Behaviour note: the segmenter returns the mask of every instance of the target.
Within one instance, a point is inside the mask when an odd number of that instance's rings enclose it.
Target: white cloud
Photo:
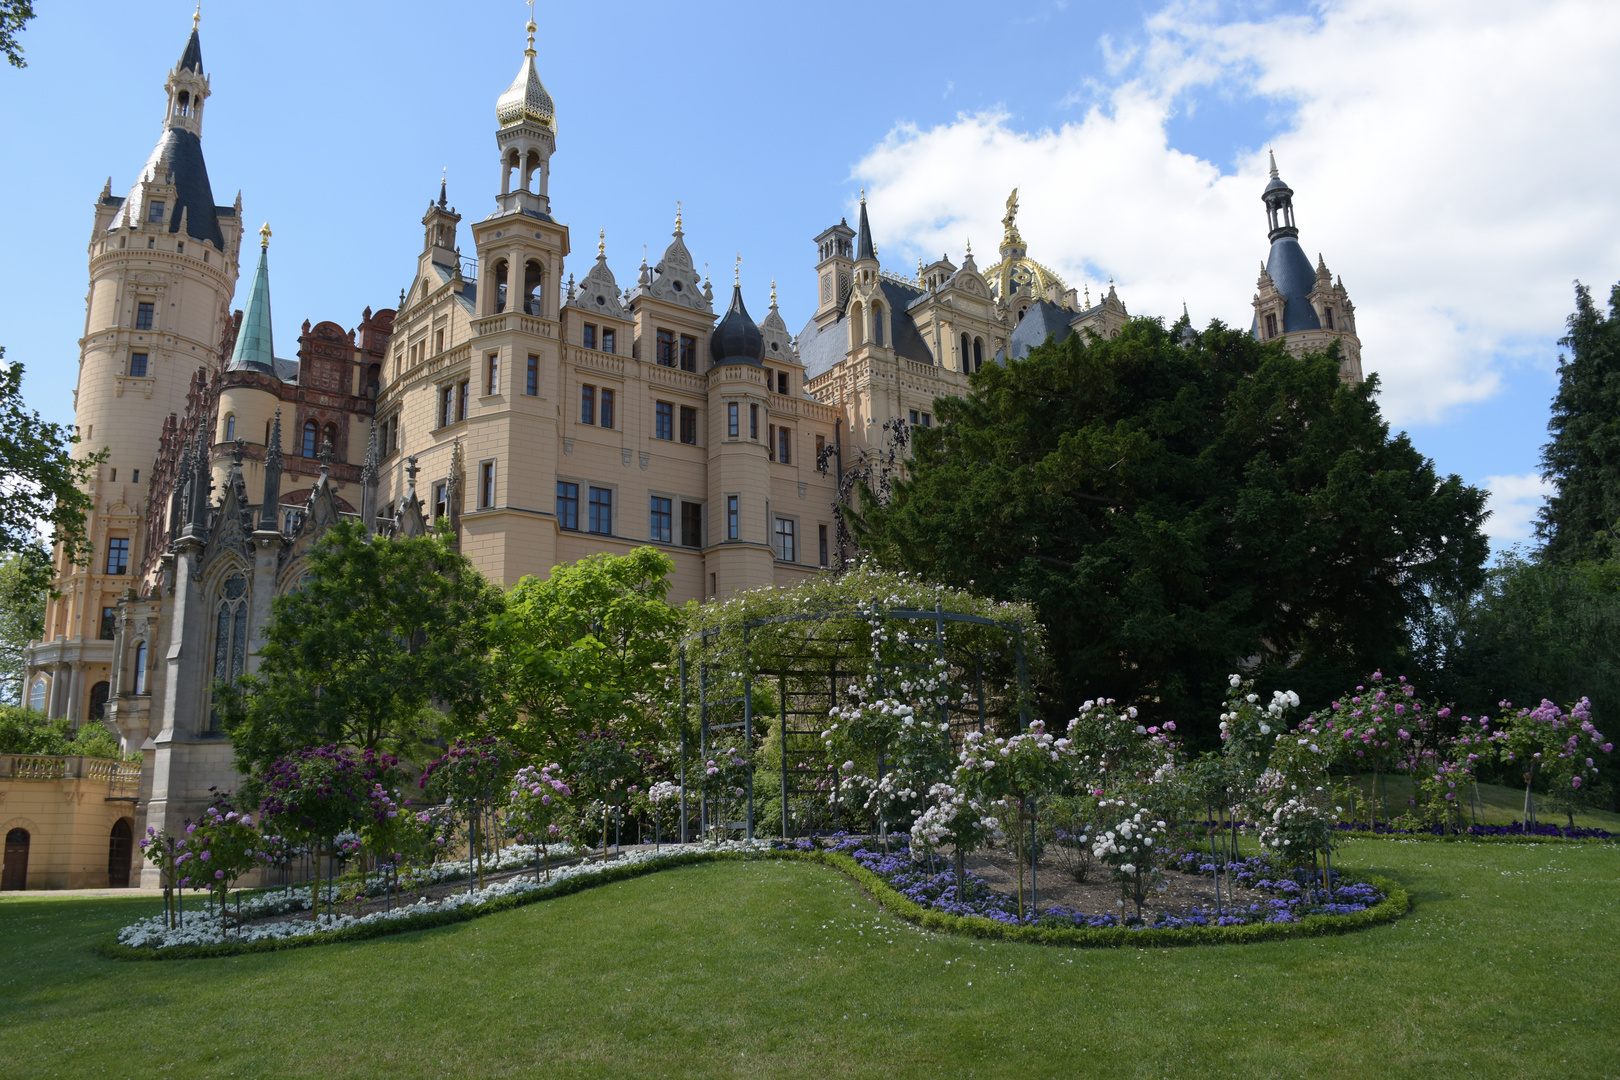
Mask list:
[[[1620,148],[1608,135],[1620,127],[1620,88],[1611,60],[1620,50],[1620,5],[1593,2],[1507,3],[1496,0],[1347,0],[1325,6],[1320,15],[1223,22],[1210,19],[1207,6],[1171,6],[1148,19],[1140,43],[1101,42],[1116,81],[1077,99],[1103,102],[1056,130],[1016,131],[1006,113],[967,115],[932,129],[898,126],[854,168],[867,185],[880,246],[930,258],[975,238],[981,266],[993,262],[1006,192],[1021,187],[1020,225],[1031,253],[1076,285],[1116,277],[1122,298],[1136,313],[1176,315],[1185,296],[1198,322],[1214,317],[1247,326],[1257,269],[1268,249],[1259,194],[1265,180],[1264,147],[1244,150],[1234,173],[1169,145],[1166,122],[1198,92],[1233,93],[1281,116],[1275,139],[1281,173],[1294,189],[1302,244],[1343,278],[1357,309],[1365,366],[1383,377],[1385,412],[1398,424],[1440,419],[1449,407],[1490,396],[1509,357],[1559,334],[1577,276],[1602,291],[1620,272]]]
[[[1516,543],[1531,540],[1534,532],[1534,520],[1546,497],[1552,493],[1552,487],[1536,473],[1490,476],[1483,481],[1488,491],[1487,508],[1492,512],[1485,525],[1485,530],[1495,546],[1499,548]]]

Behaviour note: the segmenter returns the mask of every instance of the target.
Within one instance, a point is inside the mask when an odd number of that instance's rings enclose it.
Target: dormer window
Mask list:
[[[165,203],[159,199],[149,204],[147,221],[151,223],[162,223],[164,219],[165,207]]]
[[[1277,319],[1275,313],[1268,313],[1265,317],[1265,321],[1266,335],[1267,339],[1274,338],[1277,334]]]

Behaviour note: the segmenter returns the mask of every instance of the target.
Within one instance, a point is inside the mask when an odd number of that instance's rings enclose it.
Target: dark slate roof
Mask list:
[[[1288,185],[1278,177],[1273,177],[1269,182],[1263,192],[1268,192],[1279,189],[1288,189]]]
[[[1012,359],[1022,359],[1034,348],[1045,343],[1049,336],[1060,343],[1072,333],[1070,322],[1076,315],[1049,301],[1042,299],[1032,303],[1023,316],[1009,338],[1009,349]],[[997,362],[1005,362],[1005,357],[998,350]]]
[[[217,250],[224,251],[224,243],[199,138],[195,133],[176,128],[168,128],[164,132],[124,202],[120,213],[114,216],[110,229],[117,229],[128,223],[139,223],[145,220],[147,212],[141,183],[149,176],[161,183],[167,175],[175,190],[172,206],[166,207],[170,233],[178,233],[183,210],[189,236],[198,240],[211,240]]]
[[[805,379],[812,379],[830,370],[848,354],[850,335],[846,317],[848,302],[846,298],[844,308],[839,311],[837,319],[823,330],[819,330],[813,317],[805,326],[797,339],[799,358],[805,366]],[[935,363],[932,353],[907,309],[922,294],[917,290],[888,279],[881,279],[880,286],[890,309],[890,321],[894,336],[892,347],[897,355],[925,364]]]
[[[203,74],[203,69],[198,30],[194,27],[178,65],[179,68],[190,70],[199,74]]]
[[[739,286],[734,286],[733,297],[729,308],[716,327],[710,339],[710,352],[714,365],[740,363],[759,364],[763,347],[763,334],[747,312]]]
[[[819,330],[813,317],[805,326],[798,337],[799,358],[805,366],[805,380],[812,379],[832,369],[847,354],[849,337],[848,327],[842,311],[838,318],[824,330]]]
[[[876,256],[873,246],[865,201],[863,196],[860,206],[860,211],[856,261],[870,259],[875,260]]]
[[[1320,323],[1314,309],[1307,299],[1315,285],[1315,270],[1295,237],[1285,236],[1277,239],[1272,245],[1267,264],[1267,270],[1279,291],[1287,300],[1284,310],[1284,333],[1320,329]]]
[[[300,361],[274,357],[274,375],[285,383],[297,383],[300,367]]]
[[[889,304],[894,338],[892,347],[896,354],[920,363],[931,364],[935,362],[932,353],[908,311],[910,304],[920,295],[919,291],[889,279],[880,279],[880,286]]]

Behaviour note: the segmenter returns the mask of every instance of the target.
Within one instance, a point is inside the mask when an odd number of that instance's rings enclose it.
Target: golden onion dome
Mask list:
[[[554,102],[542,83],[535,66],[534,37],[537,27],[532,21],[527,24],[528,44],[523,65],[510,87],[498,99],[496,108],[498,124],[503,128],[529,121],[535,122],[555,132]]]
[[[1061,278],[1050,269],[1027,257],[1021,250],[1016,253],[1007,252],[1002,260],[983,271],[983,276],[989,286],[993,298],[999,301],[1008,301],[1026,287],[1031,297],[1045,300],[1048,286],[1056,284],[1061,292],[1066,288]]]

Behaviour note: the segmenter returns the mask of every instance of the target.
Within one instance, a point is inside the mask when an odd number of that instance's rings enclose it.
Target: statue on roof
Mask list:
[[[1004,227],[1004,245],[1017,244],[1022,245],[1023,241],[1016,225],[1016,217],[1018,210],[1018,188],[1014,187],[1006,203],[1006,214],[1002,220]]]

